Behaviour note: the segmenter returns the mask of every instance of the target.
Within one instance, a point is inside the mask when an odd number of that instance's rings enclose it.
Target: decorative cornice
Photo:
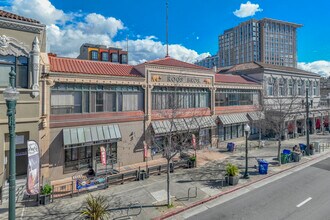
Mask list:
[[[45,28],[45,26],[40,24],[32,24],[20,21],[15,21],[15,22],[8,19],[2,18],[0,20],[0,28],[10,29],[14,29],[14,30],[30,32],[35,33],[41,33]]]

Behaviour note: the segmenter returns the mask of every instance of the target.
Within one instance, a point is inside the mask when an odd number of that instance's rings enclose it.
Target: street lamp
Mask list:
[[[9,160],[10,164],[9,165],[9,207],[8,220],[15,220],[15,211],[16,177],[16,154],[15,135],[16,137],[15,130],[15,126],[16,102],[19,96],[19,92],[15,89],[16,78],[16,74],[12,66],[9,76],[9,81],[10,83],[3,93],[4,98],[6,102],[7,108],[8,123],[9,133],[9,141],[10,145],[9,147],[10,151]]]
[[[306,154],[309,155],[310,153],[309,144],[310,146],[310,136],[309,138],[310,133],[309,128],[310,130],[309,121],[309,109],[310,105],[312,107],[313,102],[312,99],[309,103],[308,97],[309,99],[308,89],[307,87],[306,92],[306,107],[305,105],[306,109],[306,146],[307,144],[306,149]]]
[[[247,123],[244,127],[245,134],[246,140],[246,148],[245,163],[245,172],[243,177],[246,179],[250,178],[249,177],[248,170],[248,136],[250,132],[250,127]]]

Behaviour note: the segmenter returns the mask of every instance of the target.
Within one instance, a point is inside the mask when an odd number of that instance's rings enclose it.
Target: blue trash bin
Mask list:
[[[227,143],[227,149],[229,152],[233,152],[235,147],[235,144],[231,142]]]
[[[263,175],[268,173],[268,164],[269,164],[266,160],[260,159],[259,161],[258,159],[259,169],[259,174],[262,174]]]

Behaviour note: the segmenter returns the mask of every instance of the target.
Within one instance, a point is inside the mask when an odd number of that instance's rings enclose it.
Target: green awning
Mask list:
[[[250,112],[249,111],[248,116],[251,121],[256,121],[265,119],[265,116],[263,112],[259,111],[260,112]]]
[[[195,118],[197,123],[198,124],[200,128],[207,128],[216,127],[216,124],[214,119],[210,116],[206,116],[204,117],[199,117]]]
[[[114,125],[107,125],[88,127],[71,128],[67,128],[63,129],[63,138],[64,148],[71,148],[83,146],[89,146],[100,143],[108,143],[120,141],[122,137],[121,138],[121,133],[118,125],[116,124],[112,124]]]
[[[219,119],[223,125],[236,124],[249,122],[249,119],[247,117],[247,113],[240,113],[236,114],[220,115],[218,117]]]

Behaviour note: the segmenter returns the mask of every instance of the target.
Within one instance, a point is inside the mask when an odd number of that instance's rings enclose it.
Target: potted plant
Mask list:
[[[237,185],[239,180],[239,170],[237,166],[233,164],[229,163],[228,163],[226,167],[226,182],[230,185]]]
[[[45,184],[42,188],[41,190],[40,201],[41,204],[46,205],[50,203],[50,196],[52,192],[52,188],[49,184]]]
[[[196,156],[194,155],[190,157],[188,161],[188,164],[189,168],[193,168],[196,167]]]

